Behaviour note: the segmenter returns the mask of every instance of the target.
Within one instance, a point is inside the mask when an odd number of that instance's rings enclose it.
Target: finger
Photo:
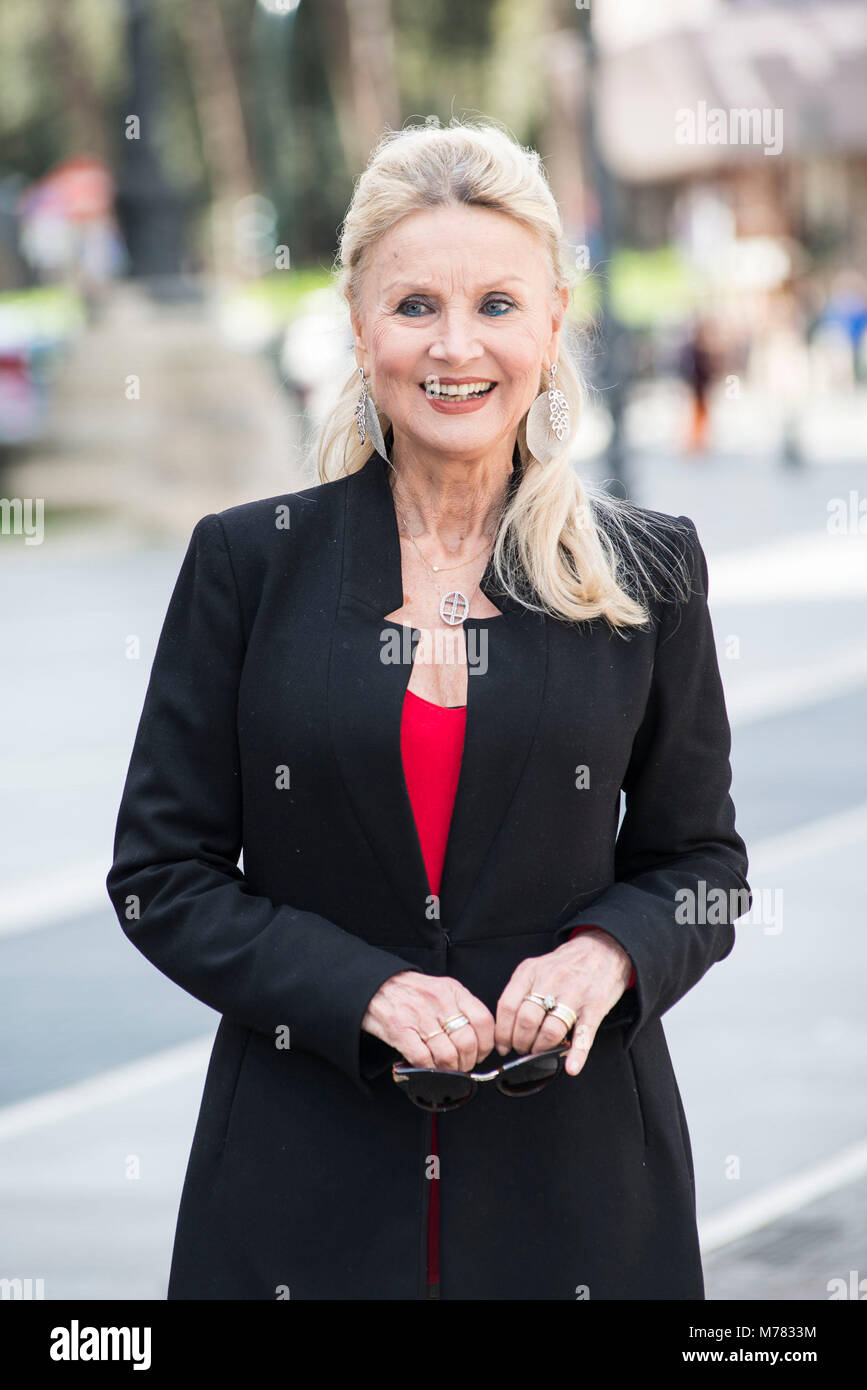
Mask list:
[[[513,1048],[513,1036],[517,1013],[522,1006],[523,996],[528,993],[531,976],[530,969],[522,964],[517,968],[498,1001],[495,1025],[495,1045],[500,1055],[505,1055]],[[542,1010],[537,1006],[541,1018]]]
[[[573,1030],[569,1053],[565,1060],[565,1070],[570,1075],[577,1075],[583,1067],[585,1063],[594,1039],[599,1020],[596,1020],[596,1026],[591,1026],[585,1015],[580,1017]]]
[[[531,1050],[534,1053],[553,1049],[562,1044],[570,1031],[565,1021],[552,1014],[547,1014],[541,1024]]]
[[[455,981],[450,979],[445,982],[448,988],[448,997],[442,1005],[441,1019],[457,1019],[462,1016],[465,1021],[461,1026],[450,1027],[449,1037],[457,1053],[459,1069],[470,1072],[475,1066],[479,1053],[479,1041],[472,1018],[479,1019],[480,1009],[482,1016],[487,1012],[484,1005]]]
[[[494,1018],[489,1009],[475,996],[465,989],[458,987],[455,992],[455,1005],[469,1020],[474,1032],[476,1040],[475,1054],[469,1062],[467,1069],[471,1070],[477,1065],[478,1061],[487,1057],[494,1047]]]
[[[457,1070],[463,1070],[456,1046],[451,1035],[438,1031],[434,1036],[430,1037],[427,1044],[433,1059],[432,1065],[438,1069]],[[438,1022],[432,1023],[424,1030],[425,1034],[432,1033],[442,1025]]]
[[[478,1039],[472,1024],[468,1022],[458,1028],[454,1028],[449,1034],[449,1038],[456,1056],[456,1065],[459,1070],[470,1071],[475,1067],[478,1054]]]
[[[533,1047],[541,1028],[546,1021],[547,1017],[544,1007],[531,1000],[523,1000],[516,1014],[513,1032],[512,1044],[516,1052],[523,1054],[529,1053]]]
[[[469,1026],[466,1013],[455,1000],[455,981],[444,977],[438,980],[434,998],[430,1006],[435,1022],[420,1030],[424,1033],[437,1033],[430,1041],[437,1056],[443,1058],[442,1065],[452,1070],[467,1070],[466,1060],[475,1056],[476,1042],[474,1030]],[[461,1016],[465,1020],[461,1026],[456,1026]],[[445,1031],[445,1023],[449,1024],[448,1032]],[[426,1012],[428,1018],[432,1015]]]
[[[395,1047],[409,1065],[417,1067],[430,1067],[434,1065],[433,1057],[428,1045],[423,1042],[419,1033],[413,1026],[403,1026],[394,1030]]]

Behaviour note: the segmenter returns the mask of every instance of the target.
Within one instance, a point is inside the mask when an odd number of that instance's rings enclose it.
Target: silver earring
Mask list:
[[[386,448],[381,428],[376,410],[372,400],[367,391],[367,383],[364,376],[363,368],[359,366],[358,371],[361,376],[362,386],[356,409],[356,421],[360,443],[364,444],[366,436],[369,435],[372,444],[377,453],[387,460]]]
[[[569,404],[563,392],[557,387],[555,381],[557,365],[553,362],[549,368],[550,382],[549,389],[539,394],[528,411],[525,428],[527,444],[530,453],[542,464],[548,463],[563,452],[571,432],[571,414]]]

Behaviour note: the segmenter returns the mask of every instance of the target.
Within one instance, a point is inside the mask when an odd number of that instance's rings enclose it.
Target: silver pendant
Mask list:
[[[452,626],[462,625],[469,613],[469,600],[465,594],[457,590],[453,590],[441,597],[440,608],[440,615],[445,622]]]

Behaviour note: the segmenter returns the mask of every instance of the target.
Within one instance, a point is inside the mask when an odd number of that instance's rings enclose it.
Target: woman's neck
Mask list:
[[[454,555],[494,538],[505,501],[512,472],[512,452],[510,447],[508,452],[496,458],[466,463],[462,461],[431,465],[403,454],[397,459],[393,448],[389,477],[398,512],[408,526],[413,537],[432,536],[444,552]]]

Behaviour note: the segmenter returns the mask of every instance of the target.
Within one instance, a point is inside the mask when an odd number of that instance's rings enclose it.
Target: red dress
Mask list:
[[[438,895],[455,795],[459,778],[466,723],[466,706],[442,707],[407,690],[402,712],[401,751],[405,780],[414,816],[431,893]],[[439,1282],[439,1177],[431,1177],[432,1186],[429,1206],[427,1274],[429,1291],[436,1294]],[[437,1156],[437,1116],[432,1115],[432,1158]],[[571,935],[592,928],[593,923],[575,927]],[[633,969],[627,988],[635,982]]]

